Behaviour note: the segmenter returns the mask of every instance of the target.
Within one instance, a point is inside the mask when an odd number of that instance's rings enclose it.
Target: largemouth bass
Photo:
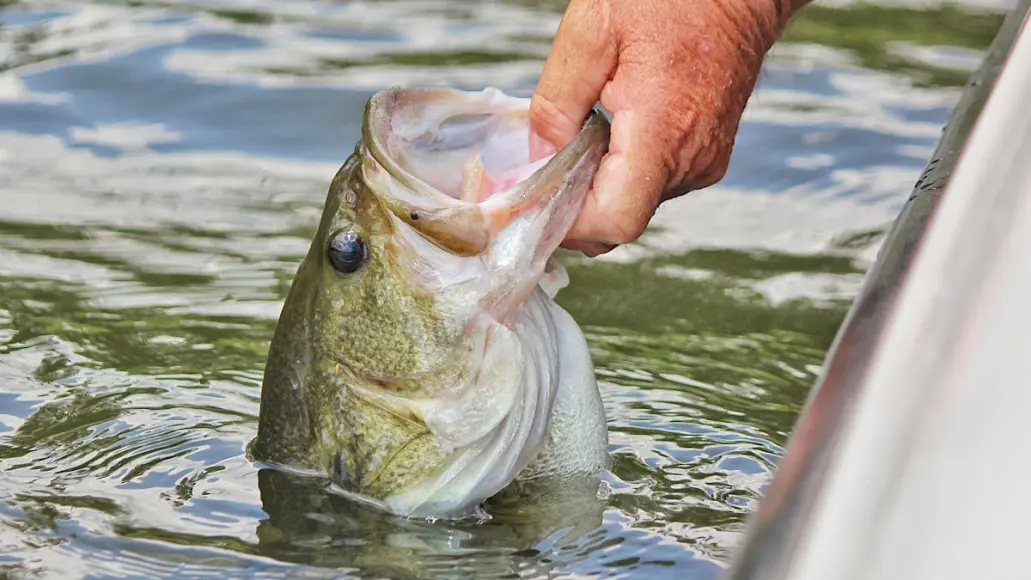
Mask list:
[[[490,89],[480,92],[428,89],[391,89],[373,95],[366,108],[361,140],[332,181],[318,230],[291,286],[272,340],[262,386],[258,432],[251,448],[252,457],[267,463],[329,475],[343,489],[400,515],[452,517],[463,516],[514,481],[596,474],[608,465],[606,420],[586,341],[576,322],[552,298],[568,279],[551,257],[578,214],[608,143],[609,122],[593,110],[575,139],[555,155],[532,163],[528,151],[528,101]]]

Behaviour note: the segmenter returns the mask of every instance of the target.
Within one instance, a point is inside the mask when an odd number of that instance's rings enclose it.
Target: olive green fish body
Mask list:
[[[552,300],[555,290],[548,283],[563,274],[548,261],[577,215],[608,142],[608,122],[593,113],[576,139],[552,158],[531,163],[527,150],[527,102],[494,91],[390,90],[374,95],[367,109],[362,141],[331,182],[321,222],[287,296],[271,345],[262,388],[258,434],[251,447],[253,457],[274,464],[328,474],[344,489],[402,515],[461,516],[515,480],[597,472],[608,464],[604,415],[584,337],[571,317]]]

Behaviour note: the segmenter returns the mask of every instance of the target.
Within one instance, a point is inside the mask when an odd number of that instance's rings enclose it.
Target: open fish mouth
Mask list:
[[[484,252],[505,228],[525,214],[541,211],[548,202],[570,201],[578,214],[584,195],[563,195],[572,183],[589,185],[595,168],[607,149],[610,125],[601,113],[592,109],[576,139],[558,153],[533,161],[529,155],[529,100],[508,96],[495,89],[473,92],[438,89],[392,89],[374,95],[367,107],[363,135],[368,154],[362,167],[367,181],[391,212],[399,219],[442,247],[462,256]],[[546,211],[545,221],[553,217]]]

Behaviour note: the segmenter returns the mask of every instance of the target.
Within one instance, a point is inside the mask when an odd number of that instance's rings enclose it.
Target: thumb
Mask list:
[[[544,157],[565,146],[578,132],[589,111],[598,100],[617,63],[616,47],[609,24],[609,11],[607,2],[595,0],[573,0],[565,12],[530,104],[530,157],[534,160]]]

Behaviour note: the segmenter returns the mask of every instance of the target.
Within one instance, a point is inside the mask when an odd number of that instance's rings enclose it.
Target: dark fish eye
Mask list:
[[[328,249],[328,256],[333,268],[342,274],[349,274],[355,272],[365,261],[367,257],[366,247],[361,237],[355,231],[340,231],[332,237]]]

